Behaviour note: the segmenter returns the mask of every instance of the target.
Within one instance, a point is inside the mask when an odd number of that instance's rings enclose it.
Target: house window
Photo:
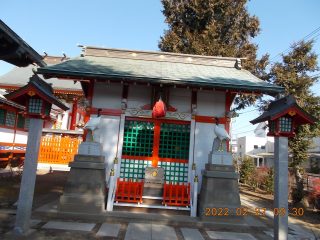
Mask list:
[[[0,111],[0,123],[1,125],[5,125],[6,113],[7,111],[6,110],[1,108]]]
[[[22,115],[18,115],[17,126],[17,128],[22,128],[23,130],[24,127],[25,119]]]
[[[239,152],[239,157],[242,157],[242,152]]]
[[[258,149],[258,145],[254,145],[254,149]]]
[[[18,115],[17,126],[17,128],[25,129],[28,130],[29,128],[30,118],[26,118],[21,115]]]
[[[261,149],[265,149],[265,145],[264,147],[262,144]]]
[[[10,127],[14,127],[15,125],[15,123],[16,113],[12,111],[10,111],[8,109],[6,117],[6,121],[5,125]]]
[[[242,145],[239,145],[240,150],[242,147]]]
[[[24,129],[29,130],[30,120],[30,118],[25,118],[25,124]]]

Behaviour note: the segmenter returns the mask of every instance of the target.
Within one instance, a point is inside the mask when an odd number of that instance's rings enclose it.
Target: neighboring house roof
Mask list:
[[[16,66],[22,67],[26,67],[30,64],[35,63],[42,67],[47,65],[43,60],[42,56],[41,56],[18,35],[2,21],[0,19],[0,32],[1,36],[0,41],[0,60],[7,62]]]
[[[34,74],[31,68],[36,68],[32,65],[27,67],[23,68],[16,67],[4,75],[0,76],[0,88],[7,89],[12,89],[14,90],[26,85],[30,77]],[[46,80],[47,83],[52,83],[52,87],[54,88],[54,92],[56,93],[60,92],[68,94],[82,94],[82,90],[81,86],[79,82],[74,83],[73,81],[64,80],[60,80],[56,78],[51,78]],[[49,56],[51,57],[45,57],[45,61],[50,58],[51,61],[48,61],[48,65],[58,62],[62,62],[61,57],[57,57]],[[40,74],[39,77],[43,77]],[[56,60],[58,61],[53,61],[53,59]]]
[[[260,116],[249,122],[253,124],[254,124],[265,121],[272,120],[273,118],[278,116],[279,114],[284,113],[292,107],[293,107],[299,111],[300,111],[303,116],[299,115],[294,117],[298,118],[296,121],[303,124],[310,123],[304,119],[307,118],[312,121],[314,122],[318,120],[301,108],[296,102],[296,100],[294,96],[290,94],[290,95],[274,101],[270,103],[270,104],[266,112],[265,112]]]
[[[221,89],[227,89],[239,91],[262,92],[271,95],[284,92],[284,88],[263,81],[257,78],[248,71],[241,69],[241,60],[236,58],[231,58],[215,57],[159,52],[140,51],[83,46],[83,52],[81,56],[72,58],[67,61],[54,65],[38,68],[37,72],[46,78],[55,77],[63,78],[94,79],[113,79],[123,81],[129,81],[151,83],[169,84],[210,88]]]
[[[33,75],[27,85],[24,86],[4,96],[5,97],[9,99],[15,99],[16,102],[21,104],[21,103],[25,101],[25,96],[19,94],[23,94],[27,89],[34,88],[41,94],[46,98],[50,100],[52,103],[65,111],[70,109],[66,106],[59,100],[53,95],[53,89],[51,85],[43,80],[38,76],[37,75]]]

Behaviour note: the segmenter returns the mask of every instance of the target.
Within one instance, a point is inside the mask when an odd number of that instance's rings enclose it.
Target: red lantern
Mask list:
[[[165,117],[166,115],[167,110],[164,102],[161,99],[154,105],[153,110],[151,117],[154,118],[158,118]]]

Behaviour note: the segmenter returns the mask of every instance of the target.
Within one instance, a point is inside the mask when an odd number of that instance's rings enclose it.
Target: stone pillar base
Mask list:
[[[100,214],[104,211],[105,207],[106,199],[106,177],[105,170],[107,165],[104,161],[104,156],[94,155],[78,154],[74,156],[74,162],[69,162],[69,167],[71,167],[67,183],[65,188],[64,193],[60,198],[60,201],[58,207],[58,211],[63,212],[68,212],[92,214]]]
[[[31,240],[35,239],[36,233],[37,233],[36,229],[29,229],[27,232],[19,234],[13,232],[13,230],[9,232],[4,235],[4,239],[21,240]]]
[[[229,165],[207,164],[206,163],[205,168],[202,172],[203,177],[202,182],[198,204],[198,212],[201,219],[208,222],[231,223],[244,224],[244,219],[243,214],[244,212],[241,206],[238,183],[238,180],[240,176],[239,173],[235,173],[235,167]]]

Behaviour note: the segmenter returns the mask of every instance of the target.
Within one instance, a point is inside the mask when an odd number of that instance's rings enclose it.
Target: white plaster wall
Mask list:
[[[198,192],[199,194],[201,186],[202,181],[202,177],[201,170],[205,168],[205,164],[208,163],[208,156],[211,150],[213,145],[213,141],[216,136],[214,133],[214,128],[215,124],[211,123],[201,123],[197,122],[195,128],[195,140],[194,157],[194,161],[196,164],[196,173],[199,177]],[[220,127],[225,128],[224,124],[219,124]]]
[[[114,116],[101,116],[101,120],[99,128],[100,128],[100,141],[102,145],[103,149],[103,154],[105,157],[105,162],[109,164],[108,165],[106,171],[106,178],[108,181],[109,177],[111,168],[113,168],[113,162],[116,155],[118,140],[118,136],[120,120],[120,117]],[[91,117],[96,117],[96,115],[91,115]],[[118,156],[119,160],[121,159],[121,156]]]
[[[28,134],[28,132],[20,131],[16,131],[15,142],[16,143],[23,144],[27,144]]]
[[[92,105],[92,107],[96,108],[117,109],[121,109],[122,90],[123,86],[122,84],[111,83],[101,82],[95,82],[94,87]]]
[[[135,85],[129,85],[127,105],[127,108],[132,108],[139,109],[147,104],[151,104],[152,88],[151,86]]]
[[[174,108],[179,110],[176,111],[180,112],[185,113],[190,113],[191,111],[191,105],[192,91],[191,89],[171,88],[170,87],[169,96],[169,105],[170,105]]]
[[[44,128],[48,128],[52,129],[54,125],[54,122],[52,121],[45,121],[45,125]]]
[[[2,128],[0,128],[0,142],[11,143],[13,143],[14,135],[14,130],[10,129]]]
[[[266,142],[266,138],[262,137],[248,137],[247,135],[246,140],[246,144],[245,142],[246,148],[246,153],[255,155],[256,154],[261,153],[265,153],[266,151],[265,149],[261,149],[261,146],[265,146]],[[255,150],[254,145],[258,145],[258,149],[256,149]]]
[[[68,126],[69,112],[69,110],[68,110],[66,111],[65,111],[62,118],[61,129],[62,129],[66,130]]]
[[[198,91],[197,98],[197,108],[198,110],[197,115],[204,116],[210,116],[215,117],[213,116],[221,117],[225,117],[225,110],[226,102],[225,104],[226,97],[226,93],[224,92],[212,91],[200,90],[202,91]]]

